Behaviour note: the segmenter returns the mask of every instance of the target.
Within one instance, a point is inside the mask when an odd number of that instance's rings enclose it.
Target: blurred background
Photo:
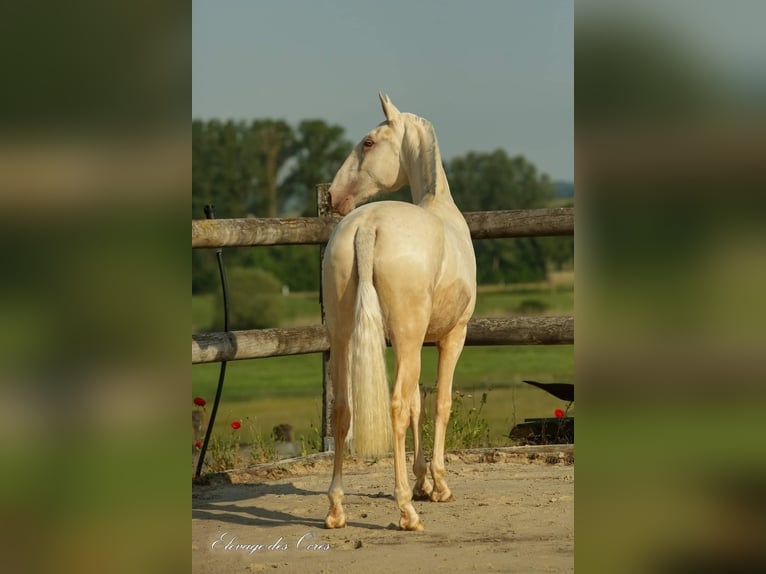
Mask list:
[[[190,127],[190,67],[191,9],[185,2],[100,2],[77,0],[65,3],[4,4],[0,11],[0,38],[3,79],[0,94],[0,186],[3,257],[0,305],[2,340],[0,347],[0,450],[3,471],[0,480],[1,548],[5,570],[16,572],[119,572],[179,569],[187,567],[189,491],[188,450],[175,460],[175,445],[188,444],[188,409],[174,409],[175,402],[188,396],[188,306],[185,298],[190,280],[187,216],[191,178]],[[185,520],[179,531],[174,515],[182,514]]]
[[[766,275],[766,235],[764,231],[763,152],[766,141],[766,69],[763,65],[764,37],[758,27],[765,14],[763,3],[742,1],[727,3],[681,1],[628,3],[578,1],[575,18],[577,235],[577,342],[575,363],[579,405],[576,534],[576,568],[591,572],[756,572],[764,569],[766,463],[762,409],[764,394],[764,290]]]

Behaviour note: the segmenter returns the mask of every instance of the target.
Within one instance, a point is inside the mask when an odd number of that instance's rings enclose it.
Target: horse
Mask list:
[[[339,169],[329,188],[331,209],[343,216],[327,243],[322,266],[324,311],[330,340],[329,368],[334,391],[333,423],[335,442],[333,474],[328,493],[330,508],[324,523],[328,529],[347,526],[343,505],[342,469],[346,439],[357,457],[372,458],[389,454],[393,437],[396,503],[400,513],[399,528],[415,532],[425,528],[412,503],[413,497],[442,503],[454,499],[445,479],[444,446],[452,399],[453,374],[465,341],[467,324],[474,311],[476,296],[476,263],[469,228],[451,195],[434,129],[429,120],[398,110],[387,95],[379,94],[385,120],[363,137]],[[430,482],[421,437],[421,397],[419,386],[423,342],[434,342],[438,349],[438,363],[434,439]],[[395,191],[409,183],[413,202],[383,201],[355,207],[382,192]],[[405,434],[410,424],[413,430],[415,487],[410,490],[405,457]],[[395,379],[390,399],[385,360],[386,337],[390,340],[395,356]]]

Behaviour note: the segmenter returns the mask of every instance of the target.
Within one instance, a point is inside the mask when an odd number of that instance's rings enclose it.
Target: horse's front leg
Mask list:
[[[466,333],[466,325],[457,327],[438,343],[439,353],[436,406],[435,413],[434,448],[431,466],[431,471],[434,482],[434,488],[430,496],[432,501],[439,502],[450,501],[454,499],[445,479],[445,469],[444,456],[446,429],[449,421],[452,401],[452,388],[454,372],[456,365],[464,344]]]
[[[342,469],[345,452],[345,441],[350,427],[351,413],[349,406],[348,387],[348,373],[346,357],[347,347],[339,340],[332,348],[330,359],[330,371],[333,379],[334,391],[334,419],[333,423],[335,444],[333,475],[328,494],[330,508],[325,520],[325,527],[330,528],[341,528],[346,526],[346,516],[342,504],[344,493],[342,483]]]
[[[411,420],[413,402],[418,391],[418,380],[420,369],[420,350],[419,346],[412,352],[403,352],[397,349],[396,379],[391,404],[392,421],[394,441],[395,493],[396,502],[401,514],[399,525],[402,530],[421,531],[424,527],[412,503],[413,493],[409,485],[407,474],[405,448],[405,436]]]

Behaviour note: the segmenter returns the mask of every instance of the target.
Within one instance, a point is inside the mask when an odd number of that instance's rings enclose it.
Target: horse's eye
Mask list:
[[[366,138],[363,142],[363,145],[365,149],[369,149],[369,148],[373,147],[373,146],[375,142],[370,138]]]

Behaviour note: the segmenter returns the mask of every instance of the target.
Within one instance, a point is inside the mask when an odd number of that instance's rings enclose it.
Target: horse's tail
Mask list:
[[[373,258],[376,233],[374,228],[359,228],[356,233],[354,243],[358,277],[354,323],[350,352],[351,360],[352,427],[354,452],[361,457],[376,457],[390,452],[392,430],[391,426],[390,403],[385,357],[386,346],[383,319],[378,295],[373,284]]]

